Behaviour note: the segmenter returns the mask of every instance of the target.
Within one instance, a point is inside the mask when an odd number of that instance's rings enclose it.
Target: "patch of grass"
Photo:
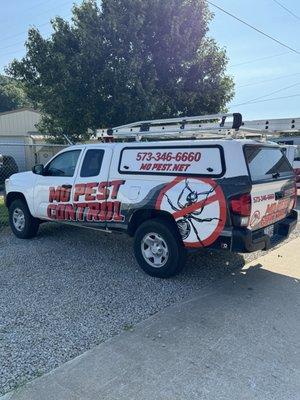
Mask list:
[[[0,198],[0,230],[1,228],[1,227],[9,225],[8,224],[8,211],[5,205],[4,204],[4,199],[1,195]]]

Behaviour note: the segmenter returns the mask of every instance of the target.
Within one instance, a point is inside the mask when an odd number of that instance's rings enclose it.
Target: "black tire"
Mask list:
[[[9,220],[10,226],[13,232],[17,237],[22,239],[26,239],[34,237],[37,233],[39,228],[39,222],[36,218],[32,217],[32,216],[25,201],[21,199],[18,199],[13,201],[9,207]],[[22,223],[20,224],[18,229],[16,222],[14,222],[14,213],[18,211],[16,210],[20,210],[19,215],[23,212],[24,218],[24,226],[21,227]]]
[[[150,276],[162,278],[169,278],[176,275],[181,272],[185,265],[186,257],[186,251],[179,233],[175,225],[169,222],[159,218],[155,218],[155,219],[147,221],[141,224],[135,233],[134,242],[134,250],[136,259],[143,270],[145,272]],[[144,239],[151,233],[157,234],[163,241],[163,250],[164,252],[167,245],[168,256],[161,258],[164,265],[155,267],[149,264],[154,262],[154,258],[147,261],[143,254],[142,245],[145,252],[145,244]],[[151,237],[150,240],[154,240]],[[158,257],[161,257],[160,253]]]

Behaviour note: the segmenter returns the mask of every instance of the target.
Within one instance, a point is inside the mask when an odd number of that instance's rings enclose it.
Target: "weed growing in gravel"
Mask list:
[[[124,331],[128,331],[132,332],[134,328],[135,327],[131,324],[125,324],[123,327],[123,329]]]

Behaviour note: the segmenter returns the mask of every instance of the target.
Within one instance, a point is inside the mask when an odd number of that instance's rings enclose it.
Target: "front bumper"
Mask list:
[[[298,214],[296,210],[292,210],[292,212],[284,219],[275,223],[274,224],[274,235],[270,237],[264,233],[264,228],[254,231],[252,231],[246,228],[235,228],[232,230],[231,251],[236,252],[252,252],[260,250],[267,250],[276,245],[287,238],[290,234],[295,228],[297,223]]]

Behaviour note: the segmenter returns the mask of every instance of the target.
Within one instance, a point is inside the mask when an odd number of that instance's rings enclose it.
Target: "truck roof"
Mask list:
[[[226,142],[226,146],[230,144],[234,143],[242,145],[247,144],[270,146],[274,146],[278,145],[274,142],[266,141],[261,141],[250,139],[235,139],[230,138],[226,139],[196,139],[174,140],[164,140],[147,142],[147,141],[120,142],[104,143],[102,142],[82,144],[78,144],[68,147],[77,148],[93,148],[97,147],[102,146],[113,148],[118,147],[145,147],[158,146],[165,147],[176,146],[180,147],[188,145],[210,145],[214,144],[219,145],[224,145]]]

